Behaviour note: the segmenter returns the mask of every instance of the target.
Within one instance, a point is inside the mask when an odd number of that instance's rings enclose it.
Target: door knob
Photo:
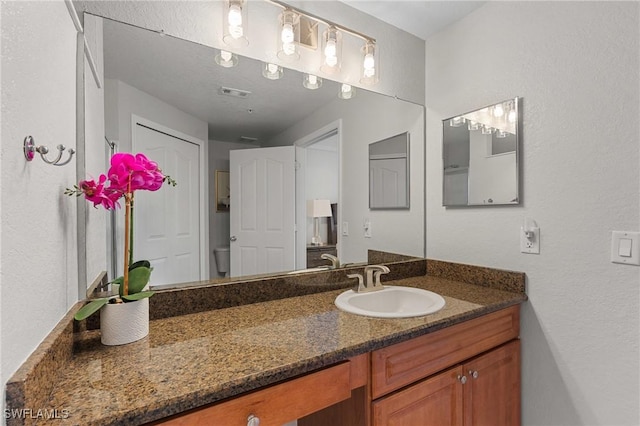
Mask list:
[[[457,380],[461,382],[461,384],[465,385],[467,381],[467,377],[463,375],[458,375],[457,378]]]
[[[230,239],[231,242],[235,242],[237,239],[237,237],[235,236],[231,236]]]
[[[260,424],[260,418],[252,414],[247,418],[247,426],[259,426]]]

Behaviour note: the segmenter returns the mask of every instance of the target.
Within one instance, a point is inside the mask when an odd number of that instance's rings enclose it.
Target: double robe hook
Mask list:
[[[61,144],[57,145],[58,154],[55,159],[51,160],[45,156],[49,153],[49,149],[43,145],[36,146],[34,138],[31,136],[27,136],[24,140],[23,145],[24,155],[27,161],[32,161],[36,152],[39,153],[44,162],[56,166],[62,166],[68,164],[71,160],[76,151],[72,148],[68,149],[69,156],[64,162],[60,162],[64,151],[67,150],[65,146]]]

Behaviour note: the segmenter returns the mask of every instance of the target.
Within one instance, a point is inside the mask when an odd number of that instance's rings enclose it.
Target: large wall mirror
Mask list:
[[[315,199],[329,200],[337,217],[319,219],[323,241],[332,241],[342,264],[366,262],[368,248],[420,257],[424,256],[424,207],[423,190],[424,160],[424,106],[361,89],[349,100],[337,98],[342,84],[323,77],[322,86],[312,91],[303,85],[305,74],[284,68],[280,79],[264,78],[265,63],[238,55],[232,68],[218,65],[220,50],[86,13],[84,26],[98,30],[88,32],[91,46],[99,46],[96,62],[104,64],[103,99],[86,98],[86,117],[104,116],[104,132],[108,140],[116,142],[118,151],[145,152],[177,180],[179,186],[136,195],[135,228],[137,233],[135,258],[149,258],[154,266],[152,285],[161,286],[208,280],[289,272],[307,268],[306,255],[314,235],[314,219],[306,212],[307,201]],[[410,171],[412,198],[418,199],[408,211],[370,212],[368,202],[368,144],[410,131],[412,157]],[[263,222],[288,234],[257,242],[245,243],[246,233]],[[229,200],[224,208],[216,207],[216,171],[229,171]],[[168,235],[190,235],[190,248],[174,253],[156,251],[178,245],[161,242]],[[261,244],[271,248],[266,263],[251,254],[239,261],[233,247],[241,247],[244,254]],[[112,246],[121,251],[122,224],[118,215]],[[364,217],[373,223],[375,232],[366,239],[361,228]],[[85,66],[85,85],[95,85],[89,69]],[[257,186],[244,188],[239,182],[245,182],[252,175]],[[181,255],[182,265],[174,265],[164,259]],[[87,140],[86,144],[103,144],[104,140]],[[266,169],[265,179],[255,178]],[[280,184],[274,176],[286,176]],[[95,114],[97,108],[104,108],[103,114]],[[349,232],[342,232],[342,225],[349,227]],[[110,257],[121,259],[121,252]],[[398,223],[409,225],[398,229]]]
[[[519,180],[519,147],[520,141],[519,122],[520,98],[516,97],[475,111],[443,120],[443,206],[516,205],[520,203]]]

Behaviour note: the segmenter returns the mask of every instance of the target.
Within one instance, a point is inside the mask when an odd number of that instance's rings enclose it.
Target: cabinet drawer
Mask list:
[[[351,397],[351,389],[358,386],[362,386],[362,382],[366,382],[366,378],[361,376],[364,371],[362,365],[366,366],[366,358],[355,357],[352,361],[343,363],[294,379],[246,394],[229,400],[218,403],[167,419],[155,424],[165,426],[193,426],[197,425],[208,426],[242,426],[247,425],[247,420],[251,414],[260,419],[260,426],[281,425],[332,405]]]
[[[372,395],[374,399],[438,372],[517,337],[519,333],[519,306],[514,306],[509,308],[452,326],[414,339],[372,352]]]

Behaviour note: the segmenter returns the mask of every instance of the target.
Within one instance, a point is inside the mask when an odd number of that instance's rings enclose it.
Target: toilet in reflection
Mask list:
[[[223,247],[218,247],[213,250],[216,263],[217,270],[219,274],[225,277],[229,277],[230,261],[230,246],[221,246]]]

